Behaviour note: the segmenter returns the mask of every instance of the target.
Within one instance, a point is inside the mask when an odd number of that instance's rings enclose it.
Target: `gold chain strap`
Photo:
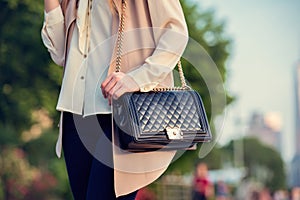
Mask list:
[[[117,42],[116,63],[116,72],[120,72],[121,68],[122,53],[123,51],[122,47],[123,47],[124,32],[125,24],[125,13],[127,5],[126,0],[122,0],[122,10],[120,22],[118,30]],[[187,90],[191,89],[186,83],[183,70],[182,67],[180,59],[177,64],[181,83],[181,87],[177,87],[159,88],[154,88],[153,91],[163,91],[182,90]]]
[[[117,44],[117,48],[116,57],[117,55],[116,62],[116,72],[120,72],[121,68],[122,53],[123,49],[122,48],[124,35],[125,21],[126,2],[125,0],[124,0],[122,0],[122,10],[120,24],[118,29]]]

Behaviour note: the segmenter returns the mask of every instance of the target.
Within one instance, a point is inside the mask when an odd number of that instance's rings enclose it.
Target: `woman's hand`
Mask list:
[[[108,76],[101,85],[102,95],[103,93],[104,98],[108,98],[109,102],[109,104],[110,106],[112,102],[112,98],[116,99],[120,97],[122,95],[127,92],[132,92],[139,91],[139,87],[135,81],[128,75],[127,75],[122,72],[114,72]]]

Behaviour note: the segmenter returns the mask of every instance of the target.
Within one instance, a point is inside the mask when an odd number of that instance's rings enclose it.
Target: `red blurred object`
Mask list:
[[[145,188],[143,188],[138,191],[140,192],[138,192],[135,200],[156,200],[156,196],[155,193],[150,190],[151,189]]]

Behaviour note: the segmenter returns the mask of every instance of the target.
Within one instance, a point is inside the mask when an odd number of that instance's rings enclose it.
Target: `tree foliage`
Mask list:
[[[225,23],[221,21],[217,21],[214,16],[214,11],[205,11],[201,9],[201,5],[193,3],[187,0],[182,2],[182,4],[184,11],[189,31],[189,36],[203,47],[208,54],[212,59],[216,66],[219,74],[222,80],[221,80],[220,84],[224,84],[226,80],[227,75],[226,71],[226,62],[230,54],[231,42],[230,37],[226,34],[225,30]],[[194,53],[193,57],[197,58],[197,62],[202,69],[200,69],[200,73],[196,70],[194,66],[187,62],[183,63],[186,74],[186,78],[191,84],[193,88],[199,92],[204,102],[208,116],[208,118],[216,116],[210,116],[213,114],[220,114],[223,110],[225,105],[212,105],[219,108],[217,113],[211,113],[211,98],[219,98],[209,91],[208,87],[210,87],[201,74],[201,70],[205,70],[204,66],[206,64],[201,54],[198,49],[192,49],[190,53]],[[209,74],[210,73],[216,73],[212,70],[208,72],[207,79],[216,79],[216,74]],[[226,97],[226,103],[228,104],[232,102],[233,98],[225,91]],[[220,89],[216,88],[213,88],[214,92],[216,92]],[[223,85],[216,85],[219,87],[225,89]],[[216,87],[214,84],[213,87]]]
[[[59,195],[63,199],[70,199],[65,170],[63,166],[63,160],[59,160],[55,159],[53,148],[57,134],[41,134],[36,140],[26,141],[23,138],[25,130],[30,130],[32,125],[36,125],[33,115],[34,111],[42,109],[46,110],[52,121],[57,122],[58,114],[55,110],[55,106],[62,74],[62,70],[51,62],[49,55],[42,43],[40,35],[40,31],[43,21],[43,5],[42,1],[23,0],[0,0],[0,108],[0,147],[2,151],[0,161],[1,180],[0,181],[0,199],[57,199]],[[55,162],[59,169],[53,168]],[[33,146],[33,142],[41,144]],[[62,187],[65,191],[60,191]],[[60,188],[56,187],[60,184]]]
[[[222,166],[222,160],[223,162],[221,148],[219,147],[215,147],[205,158],[201,159],[199,159],[198,155],[198,151],[194,150],[192,150],[184,152],[184,155],[180,157],[180,153],[175,159],[179,158],[179,160],[170,165],[168,169],[168,173],[173,173],[175,172],[181,174],[189,174],[194,171],[195,167],[196,167],[197,163],[202,162],[207,164],[209,169],[220,169]]]
[[[189,31],[190,38],[202,46],[212,59],[216,66],[221,77],[221,84],[224,84],[226,77],[226,60],[228,59],[231,40],[226,34],[224,30],[225,28],[225,23],[216,21],[213,11],[203,11],[199,5],[200,4],[194,4],[187,0],[181,2],[185,15]],[[193,88],[199,92],[204,103],[208,117],[208,119],[212,119],[222,112],[226,105],[224,105],[218,101],[219,96],[217,95],[218,87],[223,87],[223,85],[214,85],[213,92],[209,91],[209,87],[206,82],[201,73],[201,70],[205,70],[204,68],[197,71],[193,65],[187,61],[183,60],[183,65],[186,78]],[[200,146],[199,144],[197,151],[188,151],[182,156],[169,168],[169,172],[175,171],[179,171],[183,173],[190,172],[193,170],[195,162],[199,162],[198,153]],[[221,167],[220,155],[218,149],[214,149],[203,161],[206,160],[211,167],[216,168]],[[196,54],[191,57],[196,58],[196,62],[199,63],[200,67],[206,64],[203,60],[202,54],[200,55],[198,49],[191,49],[190,54]],[[217,100],[217,104],[213,105],[219,111],[216,113],[212,113],[211,106],[212,108],[212,103],[211,99]],[[211,80],[215,79],[214,71],[208,72],[207,78]],[[232,102],[233,98],[225,92],[227,105]],[[192,45],[190,48],[199,48]],[[213,133],[215,127],[211,127]]]
[[[265,186],[273,191],[280,189],[284,189],[286,186],[286,178],[283,161],[280,155],[277,151],[270,147],[265,145],[260,142],[255,138],[247,138],[237,142],[243,142],[243,146],[244,164],[248,171],[247,178],[253,178],[261,183],[265,184]],[[234,147],[234,143],[235,141],[231,141],[228,145],[223,148],[223,151],[229,153],[229,155],[233,155]]]
[[[32,111],[42,108],[46,108],[52,117],[56,116],[55,107],[55,101],[57,97],[60,81],[58,77],[61,77],[61,71],[57,68],[50,64],[49,56],[42,44],[40,34],[43,18],[43,14],[42,3],[28,0],[12,1],[0,0],[0,22],[1,26],[0,35],[0,84],[1,88],[0,109],[0,123],[14,127],[18,132],[28,128],[32,125],[31,116]]]

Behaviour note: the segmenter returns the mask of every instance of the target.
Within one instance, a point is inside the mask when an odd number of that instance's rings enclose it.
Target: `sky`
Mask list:
[[[235,0],[195,0],[203,10],[214,9],[216,20],[225,22],[225,32],[233,39],[232,51],[227,63],[228,77],[225,87],[229,92],[237,97],[237,101],[226,109],[226,116],[223,131],[220,142],[224,144],[230,139],[239,138],[245,133],[251,114],[256,111],[263,113],[277,113],[282,118],[282,153],[285,161],[290,161],[294,154],[295,144],[294,140],[295,130],[295,95],[294,80],[295,68],[300,59],[300,0],[253,0],[249,1]],[[239,118],[241,122],[239,126],[234,123]]]

